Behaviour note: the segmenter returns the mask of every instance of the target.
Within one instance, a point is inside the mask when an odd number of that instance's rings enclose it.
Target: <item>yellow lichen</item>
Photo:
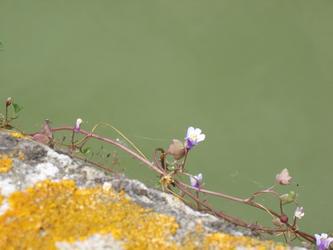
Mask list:
[[[1,194],[0,197],[0,206],[1,206],[4,198]]]
[[[236,236],[219,233],[213,233],[206,236],[203,243],[203,249],[219,249],[232,250],[237,248],[235,247],[243,247],[249,249],[263,250],[270,249],[280,250],[287,249],[284,245],[276,243],[272,241],[261,241],[254,238],[243,236]]]
[[[0,217],[0,249],[55,249],[55,242],[62,241],[71,242],[84,239],[96,233],[104,234],[111,233],[115,239],[123,241],[126,249],[150,249],[154,248],[167,249],[177,249],[176,244],[169,241],[170,237],[176,232],[178,225],[173,217],[159,214],[143,208],[126,198],[124,193],[116,193],[112,191],[103,191],[101,187],[78,189],[73,181],[69,180],[58,182],[53,182],[46,180],[23,192],[17,192],[11,195],[9,199],[11,209]]]
[[[261,241],[248,237],[240,237],[217,233],[205,235],[201,221],[197,221],[197,224],[184,240],[180,243],[170,240],[178,228],[175,218],[154,212],[148,209],[143,208],[128,199],[123,192],[118,193],[113,191],[112,188],[104,189],[102,187],[78,188],[72,180],[65,180],[58,182],[46,180],[22,192],[15,192],[8,199],[11,207],[0,218],[0,249],[56,249],[55,242],[72,242],[85,239],[95,234],[106,234],[111,233],[115,239],[123,242],[124,249],[184,249],[193,250],[202,249],[206,250],[223,249],[235,249],[238,245],[250,249],[287,249],[281,245],[277,245],[270,241]]]
[[[10,134],[12,137],[20,139],[20,138],[24,138],[25,136],[21,133],[15,131],[11,131],[13,132],[10,132]]]
[[[0,155],[0,173],[4,173],[9,171],[12,167],[13,162],[12,158],[7,155]]]

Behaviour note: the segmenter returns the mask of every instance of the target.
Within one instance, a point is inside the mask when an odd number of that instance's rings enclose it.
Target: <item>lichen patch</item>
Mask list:
[[[20,139],[25,137],[22,133],[14,131],[10,132],[10,135],[15,138]]]
[[[250,237],[236,236],[220,233],[205,234],[200,223],[193,229],[193,235],[179,243],[175,242],[173,238],[179,226],[174,217],[154,212],[149,209],[143,208],[126,197],[124,192],[117,193],[111,188],[106,189],[101,186],[89,188],[78,188],[73,180],[64,180],[57,182],[45,180],[24,191],[13,193],[8,199],[9,205],[0,217],[0,249],[55,249],[59,247],[65,249],[71,246],[86,246],[97,234],[105,238],[105,244],[109,244],[111,240],[107,240],[107,234],[118,243],[120,249],[157,249],[161,250],[168,249],[248,249],[273,249],[280,250],[288,248],[269,241],[260,241]]]
[[[9,171],[12,167],[13,163],[13,159],[10,156],[6,155],[0,155],[0,173],[5,173]]]
[[[162,249],[176,249],[177,245],[170,240],[177,230],[178,225],[173,217],[156,213],[143,208],[126,198],[124,192],[118,193],[111,190],[107,191],[101,187],[87,188],[78,188],[73,180],[65,180],[58,182],[46,180],[22,192],[15,192],[9,198],[10,207],[0,218],[0,249],[56,249],[56,242],[73,242],[84,239],[97,233],[102,234],[112,234],[115,239],[124,242],[124,247],[128,249],[149,249],[153,246]]]

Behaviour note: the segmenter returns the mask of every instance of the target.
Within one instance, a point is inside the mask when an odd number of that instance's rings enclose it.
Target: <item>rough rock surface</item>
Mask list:
[[[213,216],[195,211],[190,208],[173,196],[151,188],[147,188],[144,184],[136,180],[131,180],[119,175],[113,176],[80,160],[74,159],[64,154],[59,153],[16,132],[0,131],[0,228],[2,223],[9,223],[8,219],[1,221],[1,216],[9,216],[14,198],[17,193],[24,192],[46,180],[57,183],[67,180],[73,180],[79,189],[87,189],[99,186],[103,190],[111,189],[117,192],[124,191],[130,201],[149,211],[168,216],[168,218],[174,218],[178,228],[169,240],[175,244],[168,247],[153,243],[140,249],[154,249],[158,248],[177,249],[172,247],[176,246],[180,249],[190,249],[190,245],[185,245],[190,233],[195,232],[200,224],[200,237],[210,236],[210,243],[204,247],[200,242],[196,243],[197,249],[231,249],[236,248],[231,243],[224,248],[220,244],[223,239],[234,241],[239,236],[250,236],[251,232],[237,227]],[[132,248],[124,244],[126,237],[113,236],[112,231],[103,231],[79,238],[71,239],[63,242],[55,240],[55,249],[117,249]],[[261,245],[254,239],[243,237],[238,249],[257,249]],[[4,235],[0,240],[0,247],[11,243],[10,232],[6,237],[7,231],[0,231]],[[263,249],[288,249],[288,247],[271,243],[263,243]],[[49,231],[41,226],[40,238]],[[230,239],[214,233],[221,233],[229,235]],[[214,244],[213,238],[218,238],[218,243]],[[16,218],[11,215],[10,223]],[[205,237],[199,240],[206,241]]]

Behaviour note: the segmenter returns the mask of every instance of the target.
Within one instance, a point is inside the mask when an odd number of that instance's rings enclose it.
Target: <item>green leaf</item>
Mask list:
[[[80,152],[85,155],[89,154],[91,152],[90,147],[85,147],[87,148],[80,148]]]
[[[23,106],[21,106],[15,103],[12,103],[14,110],[14,111],[16,114],[20,112],[23,108]]]

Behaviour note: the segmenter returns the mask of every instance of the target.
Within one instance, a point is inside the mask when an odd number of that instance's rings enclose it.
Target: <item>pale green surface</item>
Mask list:
[[[306,215],[302,224],[309,232],[333,231],[333,201],[332,197],[333,149],[332,74],[333,56],[333,1],[276,0],[248,1],[178,1],[167,0],[135,1],[49,1],[22,1],[0,0],[0,39],[3,48],[0,52],[0,99],[13,96],[25,109],[17,125],[29,131],[37,130],[45,117],[51,119],[55,125],[73,123],[78,116],[86,120],[85,128],[91,128],[94,123],[101,121],[110,122],[124,131],[150,155],[156,146],[165,146],[174,137],[183,138],[187,127],[191,125],[201,127],[207,135],[207,141],[193,150],[188,167],[194,173],[203,172],[207,187],[245,196],[259,188],[270,185],[276,173],[287,166],[294,177],[293,189],[297,188],[301,192],[300,201],[305,208]],[[242,207],[234,207],[232,203],[220,202],[219,207],[254,220],[252,211]],[[133,176],[147,176],[135,162],[123,159],[122,166],[128,165],[127,171]],[[163,141],[142,139],[146,136]]]

